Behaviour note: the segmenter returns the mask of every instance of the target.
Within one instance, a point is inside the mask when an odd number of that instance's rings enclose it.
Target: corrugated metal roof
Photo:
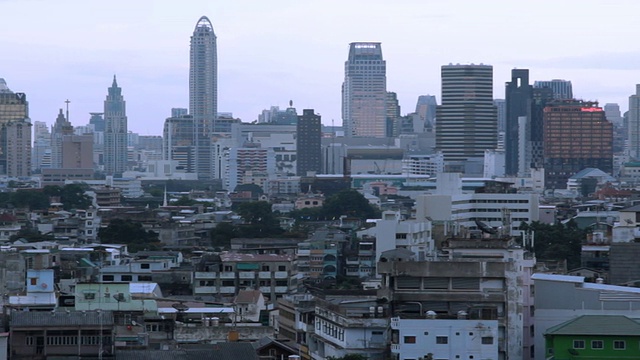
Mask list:
[[[640,324],[632,319],[625,316],[615,315],[584,315],[548,329],[544,335],[591,335],[614,336],[640,336]]]
[[[12,312],[10,323],[11,328],[24,327],[42,326],[53,327],[78,326],[112,326],[114,322],[112,312],[108,311],[85,311],[75,311],[65,312],[67,311],[53,312],[28,311],[26,312]]]

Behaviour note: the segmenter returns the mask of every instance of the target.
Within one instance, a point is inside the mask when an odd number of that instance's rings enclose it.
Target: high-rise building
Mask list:
[[[184,115],[176,117],[170,117],[165,120],[163,131],[163,160],[173,160],[178,162],[178,170],[189,173],[195,173],[195,150],[193,138],[194,138],[194,124],[192,115]]]
[[[399,133],[397,124],[399,119],[401,115],[401,110],[396,92],[387,92],[386,107],[386,137],[394,137]]]
[[[505,99],[494,99],[494,105],[496,106],[497,112],[497,120],[498,132],[503,134],[506,130],[506,103]]]
[[[613,155],[612,151],[613,133],[613,126],[606,118],[603,109],[599,107],[597,102],[588,102],[577,100],[564,100],[549,103],[544,109],[544,154],[545,188],[550,189],[562,189],[566,188],[568,178],[587,168],[597,168],[611,175],[613,168]]]
[[[108,94],[104,103],[104,117],[105,121],[104,144],[104,170],[107,175],[121,176],[123,172],[127,170],[128,144],[128,138],[126,108],[126,104],[122,95],[122,89],[118,86],[115,75],[111,86],[108,90]]]
[[[604,109],[605,115],[609,121],[613,123],[616,126],[622,127],[623,118],[621,114],[620,108],[618,104],[616,103],[608,103],[604,105]]]
[[[0,78],[0,174],[6,175],[12,177],[18,177],[29,176],[31,173],[31,126],[28,109],[28,104],[25,93],[15,93],[9,89],[4,79]]]
[[[536,88],[550,88],[553,92],[553,98],[561,100],[564,99],[573,99],[572,84],[569,80],[554,79],[549,81],[535,81],[533,86]]]
[[[296,139],[297,165],[296,172],[298,176],[305,176],[311,171],[318,174],[322,171],[321,154],[321,145],[322,131],[321,116],[314,113],[314,109],[304,109],[302,115],[298,116],[296,131],[297,135]]]
[[[196,171],[199,179],[207,180],[212,178],[214,171],[211,156],[211,134],[216,131],[217,103],[217,58],[216,37],[212,24],[206,16],[202,16],[198,21],[191,37],[190,50],[189,101],[189,112],[194,122],[194,138]]]
[[[493,103],[493,68],[489,65],[450,65],[443,65],[441,69],[442,85],[442,104],[437,107],[436,124],[436,149],[442,152],[446,162],[466,161],[472,159],[478,159],[481,163],[486,149],[495,149],[497,144],[497,112],[496,107]]]
[[[74,131],[73,127],[67,119],[61,108],[58,115],[52,128],[51,137],[51,168],[57,169],[59,168],[63,168],[63,160],[62,149],[63,137],[67,135],[73,135]]]
[[[382,58],[381,44],[376,42],[356,42],[350,44],[349,56],[345,64],[345,78],[342,88],[342,110],[343,126],[346,137],[385,137],[387,133],[387,122],[386,101],[387,97],[386,84],[386,62]]]
[[[533,88],[529,83],[529,69],[513,69],[511,75],[511,81],[506,83],[505,93],[506,115],[505,144],[505,171],[507,175],[517,175],[523,172],[525,168],[528,168],[531,161],[530,134],[532,105],[533,99]],[[521,128],[520,124],[525,125]],[[519,119],[524,116],[523,120]]]
[[[419,116],[422,121],[424,121],[427,126],[433,126],[436,120],[437,103],[436,96],[432,95],[422,95],[418,97],[415,111]]]
[[[39,121],[34,121],[34,139],[32,157],[32,170],[37,170],[43,167],[50,167],[51,163],[51,135],[49,131],[49,128],[45,122]]]
[[[531,139],[531,163],[529,168],[542,169],[544,165],[544,153],[543,149],[544,143],[543,133],[544,109],[549,102],[553,101],[553,91],[549,88],[537,88],[533,87],[533,101],[531,119],[530,133]]]
[[[640,84],[636,84],[636,93],[629,97],[628,126],[628,142],[629,154],[633,159],[638,160],[640,159]]]
[[[94,127],[94,131],[97,132],[104,132],[105,130],[105,121],[103,117],[104,114],[99,112],[91,112],[90,114],[91,116],[89,122]]]

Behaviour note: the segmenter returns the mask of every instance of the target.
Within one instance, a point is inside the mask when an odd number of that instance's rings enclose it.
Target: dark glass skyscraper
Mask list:
[[[320,115],[315,114],[313,109],[304,109],[303,114],[298,117],[296,129],[297,133],[296,143],[297,159],[297,170],[296,172],[298,176],[306,176],[308,171],[312,171],[319,174],[322,168],[321,157],[321,139],[322,135],[321,128],[321,119]]]
[[[217,115],[217,56],[216,37],[211,23],[206,16],[202,16],[197,23],[191,38],[190,53],[189,100],[189,110],[194,122],[194,138],[196,171],[199,179],[211,179],[214,172],[211,151],[212,142],[210,137],[215,130],[215,126]]]
[[[529,69],[513,69],[511,75],[511,81],[506,83],[505,95],[506,109],[505,153],[505,171],[507,175],[517,175],[520,170],[528,169],[530,167],[531,149],[530,138],[531,140],[531,116],[533,96],[533,88],[529,83]],[[519,121],[519,117],[526,117],[525,121]],[[524,125],[524,129],[520,128],[520,125]]]
[[[122,89],[118,86],[115,74],[112,85],[108,90],[108,94],[104,103],[104,116],[105,122],[104,145],[104,158],[105,174],[110,175],[121,176],[127,167],[127,161],[128,131],[126,111],[126,103],[122,95]]]

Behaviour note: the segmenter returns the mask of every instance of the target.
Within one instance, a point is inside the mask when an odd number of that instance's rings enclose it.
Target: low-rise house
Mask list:
[[[545,355],[547,360],[595,359],[631,359],[638,357],[638,345],[640,341],[640,323],[625,316],[605,315],[583,315],[548,329],[545,333]]]
[[[88,358],[111,357],[114,352],[114,321],[113,314],[109,311],[73,311],[53,312],[31,311],[17,311],[11,313],[10,328],[10,337],[11,359],[25,359],[80,358]]]

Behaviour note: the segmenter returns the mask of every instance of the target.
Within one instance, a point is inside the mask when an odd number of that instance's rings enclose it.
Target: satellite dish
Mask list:
[[[476,225],[483,233],[492,234],[496,234],[497,232],[497,230],[491,227],[485,223],[481,221],[477,220],[475,220]]]

